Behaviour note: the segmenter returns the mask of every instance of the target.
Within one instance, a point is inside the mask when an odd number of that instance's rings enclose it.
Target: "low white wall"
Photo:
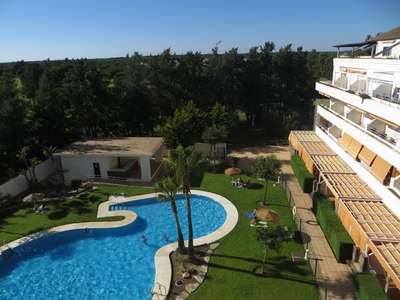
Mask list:
[[[23,175],[19,175],[14,178],[0,186],[0,191],[4,194],[9,194],[12,196],[18,195],[28,189],[28,184],[25,177]],[[54,173],[54,168],[52,163],[50,159],[48,159],[35,167],[36,176],[39,182],[40,182],[49,176]],[[28,177],[29,179],[29,174]]]

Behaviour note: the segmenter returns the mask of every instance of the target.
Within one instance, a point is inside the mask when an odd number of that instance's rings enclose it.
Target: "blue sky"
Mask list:
[[[234,0],[193,1],[189,0],[116,0],[112,1],[94,0],[0,0],[0,62],[44,60],[48,59],[53,60],[69,58],[97,58],[122,57],[138,52],[143,55],[155,55],[170,47],[173,53],[181,54],[190,51],[208,54],[219,40],[219,52],[222,53],[235,47],[239,48],[239,53],[246,53],[251,47],[263,45],[270,40],[275,44],[276,50],[292,43],[292,49],[302,46],[303,50],[334,51],[333,45],[364,41],[368,34],[375,35],[379,32],[384,32],[400,26],[399,12],[400,8],[400,0],[387,0],[383,2],[368,0],[303,1],[295,0],[277,0],[273,1],[251,0],[242,1]]]

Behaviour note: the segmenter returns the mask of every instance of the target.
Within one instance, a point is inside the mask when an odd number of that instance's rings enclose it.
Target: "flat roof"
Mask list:
[[[153,156],[163,144],[163,137],[123,137],[121,138],[84,138],[61,149],[54,153],[55,156],[76,155],[107,155],[130,156],[137,156],[141,155],[148,156]]]

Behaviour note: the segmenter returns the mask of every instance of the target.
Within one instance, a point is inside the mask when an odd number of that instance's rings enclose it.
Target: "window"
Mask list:
[[[384,47],[383,50],[383,54],[381,55],[386,56],[390,56],[391,54],[391,48],[389,47]]]

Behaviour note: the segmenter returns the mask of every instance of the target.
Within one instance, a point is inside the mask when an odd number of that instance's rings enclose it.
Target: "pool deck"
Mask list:
[[[124,210],[110,211],[109,206],[115,204],[134,201],[154,197],[150,194],[131,197],[115,196],[110,196],[109,201],[102,202],[99,206],[97,216],[99,218],[114,216],[124,216],[124,220],[116,221],[94,222],[76,223],[64,225],[52,228],[35,233],[16,240],[0,247],[0,252],[10,248],[14,248],[30,241],[49,235],[60,232],[72,230],[81,230],[95,228],[114,228],[128,225],[135,221],[137,217],[135,212]],[[152,290],[152,299],[166,299],[169,292],[170,283],[172,276],[172,268],[169,256],[171,252],[176,250],[177,246],[177,242],[175,242],[164,246],[157,251],[155,257],[155,278]],[[218,230],[206,236],[200,238],[194,239],[194,246],[197,246],[214,242],[228,234],[235,226],[238,220],[238,212],[234,205],[227,199],[217,194],[198,190],[191,190],[192,194],[209,197],[218,202],[223,206],[227,214],[227,217],[224,223]]]

